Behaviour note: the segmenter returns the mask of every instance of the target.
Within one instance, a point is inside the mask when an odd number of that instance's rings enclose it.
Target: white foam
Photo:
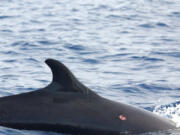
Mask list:
[[[154,108],[153,113],[157,114],[161,116],[164,116],[170,119],[174,122],[175,122],[176,126],[179,127],[180,127],[180,104],[175,104],[177,105],[173,105],[166,107],[168,106],[161,107],[163,106],[159,106],[155,107],[155,110]]]

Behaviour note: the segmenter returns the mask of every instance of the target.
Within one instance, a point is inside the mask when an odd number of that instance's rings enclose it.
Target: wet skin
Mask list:
[[[46,87],[35,91],[0,98],[0,125],[8,127],[20,129],[52,131],[65,133],[80,134],[98,135],[100,134],[105,135],[107,134],[112,135],[132,133],[139,133],[159,131],[167,130],[176,128],[173,122],[165,118],[156,115],[152,113],[145,110],[141,109],[125,104],[117,102],[112,101],[104,98],[98,95],[78,81],[75,76],[71,73],[67,67],[58,61],[53,59],[49,59],[45,61],[52,70],[53,78],[52,83]]]

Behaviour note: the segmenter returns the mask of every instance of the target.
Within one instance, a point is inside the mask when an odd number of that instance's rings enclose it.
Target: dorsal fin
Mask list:
[[[52,84],[54,82],[55,82],[59,84],[62,88],[61,87],[60,91],[75,92],[89,93],[90,90],[76,79],[76,78],[72,73],[65,65],[58,61],[53,59],[48,59],[45,61],[46,63],[51,69],[53,76]]]

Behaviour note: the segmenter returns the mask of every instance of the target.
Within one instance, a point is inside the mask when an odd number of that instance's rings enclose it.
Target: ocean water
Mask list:
[[[70,68],[80,81],[100,95],[115,101],[126,103],[140,107],[162,116],[167,117],[174,121],[180,127],[180,22],[180,0],[80,0],[74,1],[70,0],[2,0],[0,2],[0,96],[6,96],[35,90],[46,86],[51,82],[52,76],[49,68],[44,64],[44,60],[48,58],[54,58],[61,61]],[[35,131],[23,131],[0,127],[0,135],[29,135],[33,134],[40,135],[55,135],[58,133]],[[159,133],[150,133],[147,135],[179,135],[180,131],[176,130]]]

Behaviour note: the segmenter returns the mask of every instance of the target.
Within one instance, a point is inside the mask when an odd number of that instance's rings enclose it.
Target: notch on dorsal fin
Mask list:
[[[51,69],[53,76],[52,84],[54,82],[59,83],[62,88],[61,87],[60,91],[75,92],[89,93],[90,90],[76,79],[76,78],[72,73],[65,65],[58,61],[53,59],[48,59],[45,61],[46,63]]]

